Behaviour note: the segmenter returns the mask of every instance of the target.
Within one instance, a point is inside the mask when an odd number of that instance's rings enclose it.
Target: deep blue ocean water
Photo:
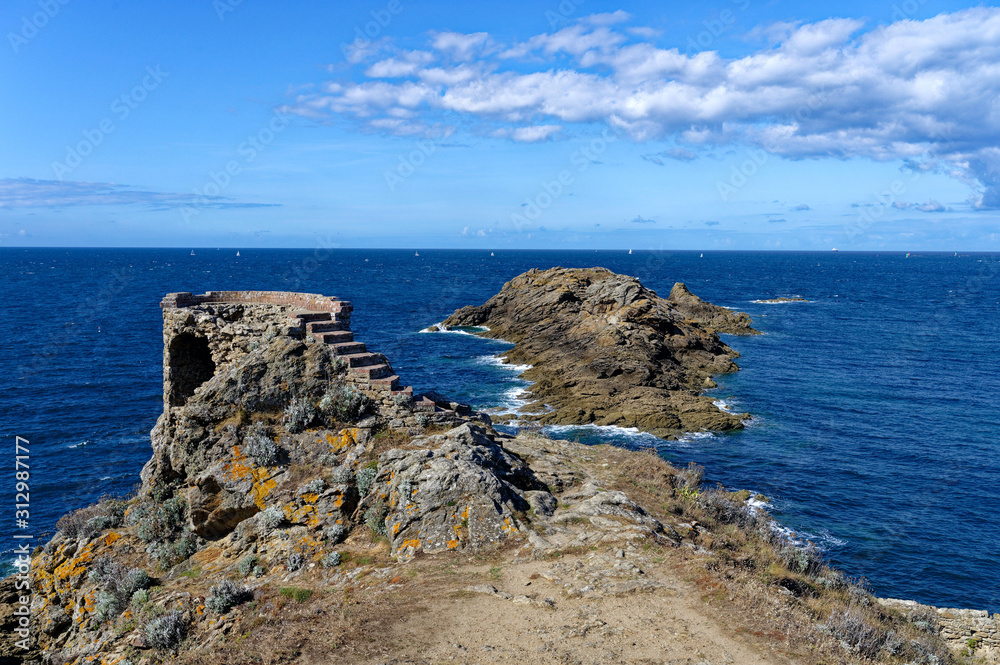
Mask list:
[[[613,441],[629,445],[658,444],[664,456],[678,464],[694,461],[707,467],[707,482],[762,492],[772,499],[772,511],[786,526],[823,547],[829,559],[851,575],[867,577],[876,593],[939,605],[1000,611],[1000,528],[1000,400],[999,391],[1000,255],[830,253],[648,252],[434,251],[330,250],[222,250],[190,249],[1,249],[0,422],[6,503],[0,547],[9,551],[14,533],[14,436],[31,441],[31,534],[51,533],[59,516],[107,493],[127,493],[151,451],[148,434],[161,410],[161,298],[166,292],[220,290],[295,290],[339,296],[355,303],[353,326],[358,338],[389,357],[398,373],[418,390],[436,390],[486,409],[511,404],[521,382],[516,371],[490,359],[509,345],[464,335],[418,333],[463,305],[483,303],[511,278],[530,268],[601,266],[637,277],[664,296],[678,280],[708,301],[749,312],[764,336],[724,340],[742,353],[740,373],[723,377],[713,395],[734,410],[751,412],[755,420],[742,432],[662,442],[646,436],[592,428],[558,430],[557,435],[595,442]],[[770,305],[752,301],[797,294],[809,303]]]

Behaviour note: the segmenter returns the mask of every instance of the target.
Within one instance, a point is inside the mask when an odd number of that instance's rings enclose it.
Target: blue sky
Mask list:
[[[733,0],[704,3],[510,2],[481,7],[467,3],[390,0],[358,3],[183,0],[171,3],[128,0],[8,0],[0,25],[0,246],[116,246],[568,248],[1000,250],[1000,8],[927,0],[882,3]]]

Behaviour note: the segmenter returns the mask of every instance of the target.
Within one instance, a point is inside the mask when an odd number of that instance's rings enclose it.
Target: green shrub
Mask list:
[[[173,610],[162,616],[153,619],[145,625],[144,632],[147,643],[151,646],[158,649],[175,649],[184,639],[187,632],[187,624],[181,611]]]
[[[255,554],[250,554],[243,558],[238,565],[238,570],[240,574],[244,578],[252,574],[256,569],[260,568],[260,558]]]
[[[141,589],[134,592],[131,599],[131,604],[136,610],[149,602],[149,591],[146,589]]]
[[[191,557],[197,550],[197,538],[193,533],[185,531],[178,539],[161,543],[155,548],[153,553],[162,569],[166,570]]]
[[[102,497],[98,503],[75,511],[63,516],[57,523],[57,529],[69,538],[83,538],[88,539],[105,530],[121,526],[128,504],[125,500],[109,497]]]
[[[181,532],[186,522],[186,516],[187,504],[182,498],[172,498],[157,504],[136,506],[129,514],[129,521],[137,526],[136,534],[147,543],[171,540]]]
[[[88,577],[99,589],[96,600],[95,618],[102,623],[111,621],[123,612],[129,605],[136,593],[147,589],[151,584],[150,578],[144,570],[137,568],[129,568],[120,562],[108,557],[100,557],[93,562]]]
[[[217,614],[224,614],[234,607],[249,600],[253,597],[252,593],[246,586],[237,584],[229,580],[224,580],[218,584],[210,587],[210,595],[206,598],[205,603],[206,607]]]
[[[383,501],[378,500],[369,507],[364,514],[365,523],[371,528],[374,533],[381,536],[387,536],[387,529],[385,523],[385,519],[388,513],[388,511]]]
[[[279,590],[280,594],[285,597],[301,603],[307,601],[311,596],[313,592],[311,589],[306,589],[298,587],[284,587]]]

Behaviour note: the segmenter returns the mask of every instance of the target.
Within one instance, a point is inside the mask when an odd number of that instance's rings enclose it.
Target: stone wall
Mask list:
[[[164,324],[163,329],[164,410],[183,405],[193,392],[222,367],[238,361],[249,353],[262,340],[281,335],[303,338],[305,333],[304,324],[290,315],[298,310],[294,305],[210,302],[178,305],[173,302],[163,305]]]
[[[957,652],[964,651],[987,663],[1000,663],[1000,614],[991,615],[985,611],[962,609],[941,608],[919,604],[911,600],[887,599],[879,599],[880,604],[900,611],[910,616],[923,615],[935,618],[939,635]]]

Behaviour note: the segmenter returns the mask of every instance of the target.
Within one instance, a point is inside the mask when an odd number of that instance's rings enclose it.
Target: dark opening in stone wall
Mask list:
[[[169,364],[171,385],[170,402],[171,406],[183,406],[194,393],[196,389],[214,376],[215,368],[207,338],[185,333],[174,338],[169,345]]]

